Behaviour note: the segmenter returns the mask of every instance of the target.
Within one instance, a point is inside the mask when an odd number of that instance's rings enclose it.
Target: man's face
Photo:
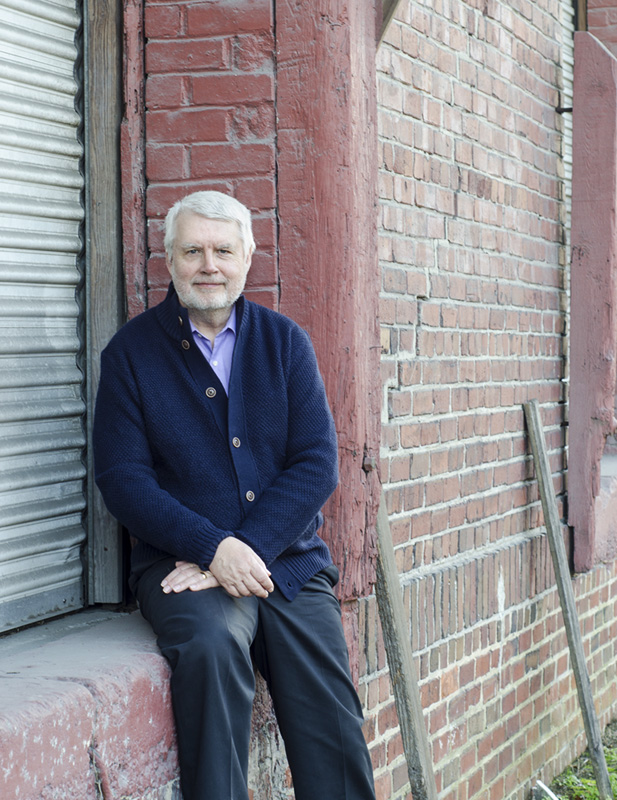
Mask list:
[[[176,221],[175,236],[171,259],[167,258],[167,265],[181,303],[189,309],[204,311],[230,309],[243,291],[251,260],[251,253],[245,255],[238,224],[233,221],[209,219],[193,212],[181,212]]]

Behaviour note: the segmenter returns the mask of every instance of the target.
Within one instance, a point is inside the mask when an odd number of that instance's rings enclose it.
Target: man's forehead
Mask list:
[[[181,212],[178,216],[177,221],[178,225],[188,225],[192,227],[201,227],[214,231],[220,230],[222,235],[228,235],[231,233],[240,234],[240,224],[235,220],[208,217],[193,211],[186,210]]]

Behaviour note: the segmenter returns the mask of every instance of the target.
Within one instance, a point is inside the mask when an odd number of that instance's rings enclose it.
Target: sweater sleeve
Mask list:
[[[270,564],[292,545],[298,545],[304,533],[315,532],[315,521],[321,509],[338,484],[338,448],[334,423],[327,400],[325,389],[311,341],[305,331],[297,327],[293,341],[287,380],[288,406],[286,460],[284,468],[271,485],[264,490],[236,533],[239,538],[249,544],[266,563]]]
[[[158,481],[140,402],[140,392],[128,359],[117,346],[111,353],[106,348],[101,359],[101,374],[96,403],[93,435],[95,479],[107,507],[114,517],[136,537],[180,559],[197,563],[204,569],[211,561],[218,545],[223,539],[235,534],[217,527],[205,517],[188,508],[161,487]]]

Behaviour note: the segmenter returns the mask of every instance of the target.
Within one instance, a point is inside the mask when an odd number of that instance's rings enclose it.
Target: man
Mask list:
[[[361,728],[361,708],[351,681],[338,604],[332,591],[339,576],[317,531],[322,521],[320,509],[337,484],[337,451],[335,431],[312,346],[306,333],[286,317],[247,301],[242,294],[254,247],[249,209],[219,192],[196,192],[175,204],[166,217],[165,250],[172,283],[165,301],[123,326],[103,353],[94,431],[96,478],[108,508],[138,541],[132,552],[131,585],[172,669],[171,687],[178,742],[182,790],[185,800],[246,800],[249,739],[255,665],[267,682],[288,756],[297,800],[374,800],[371,765]]]

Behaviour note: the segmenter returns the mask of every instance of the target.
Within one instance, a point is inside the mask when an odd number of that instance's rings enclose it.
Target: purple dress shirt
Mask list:
[[[224,328],[215,338],[213,347],[208,338],[200,333],[190,320],[190,324],[194,340],[200,350],[221,382],[227,395],[234,347],[236,338],[236,308],[234,304],[229,318]]]

